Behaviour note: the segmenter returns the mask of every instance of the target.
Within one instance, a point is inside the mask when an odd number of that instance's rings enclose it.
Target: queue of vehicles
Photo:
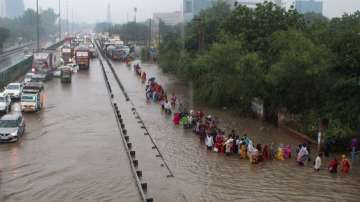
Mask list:
[[[22,83],[9,83],[0,94],[0,111],[4,114],[0,119],[0,143],[7,142],[14,142],[18,141],[25,131],[25,121],[22,112],[38,112],[42,110],[44,101],[44,87],[43,82],[53,78],[57,73],[60,78],[62,83],[71,83],[72,73],[82,69],[87,70],[90,66],[90,58],[97,57],[97,53],[91,41],[86,37],[77,37],[68,39],[68,43],[64,44],[60,51],[61,53],[61,63],[56,64],[56,56],[51,52],[47,52],[45,51],[34,54],[31,72],[26,74]],[[21,112],[11,112],[11,106],[14,101],[19,101]]]
[[[131,50],[130,46],[126,45],[125,45],[124,41],[121,40],[119,36],[114,36],[110,37],[106,36],[98,36],[100,43],[102,49],[109,58],[113,60],[125,62],[126,61],[129,59]]]

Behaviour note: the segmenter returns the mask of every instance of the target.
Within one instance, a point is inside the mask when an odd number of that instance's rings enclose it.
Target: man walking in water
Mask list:
[[[207,147],[208,150],[212,150],[214,143],[212,136],[211,136],[208,132],[205,140],[205,143]]]
[[[322,153],[319,153],[315,160],[315,164],[314,169],[316,171],[320,171],[320,169],[322,162],[322,158],[321,160],[322,156]]]

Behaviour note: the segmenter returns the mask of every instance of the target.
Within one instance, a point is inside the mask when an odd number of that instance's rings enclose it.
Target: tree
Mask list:
[[[199,47],[199,37],[200,30],[204,34],[203,38],[204,48],[209,48],[212,44],[220,39],[219,37],[222,30],[221,24],[230,16],[231,12],[229,4],[224,1],[216,1],[213,6],[208,9],[201,11],[199,15],[194,17],[192,21],[186,25],[185,30],[186,31],[185,46],[188,51],[196,51]]]
[[[268,68],[272,65],[272,56],[269,52],[271,39],[272,34],[278,31],[283,31],[291,29],[303,30],[305,24],[302,15],[298,14],[295,10],[291,9],[287,11],[284,9],[271,2],[266,2],[262,4],[258,4],[254,10],[245,6],[239,6],[232,12],[230,17],[226,19],[223,24],[224,31],[228,34],[236,36],[241,35],[245,38],[246,48],[250,51],[258,52],[261,57],[263,58],[265,67]]]
[[[148,23],[142,23],[131,22],[121,25],[114,25],[109,28],[110,35],[111,34],[113,34],[120,35],[121,39],[126,42],[131,41],[133,41],[145,43],[148,41],[149,37],[149,27]]]
[[[282,31],[274,33],[272,37],[272,52],[276,61],[272,65],[266,77],[267,85],[268,88],[266,98],[270,100],[273,106],[278,110],[282,107],[292,114],[299,114],[314,109],[319,109],[323,106],[327,96],[325,93],[329,91],[329,72],[331,65],[331,51],[324,46],[317,46],[300,31],[292,30],[287,31]]]
[[[194,62],[192,71],[194,82],[195,80],[196,91],[200,99],[201,100],[214,106],[224,106],[240,108],[243,111],[249,110],[250,103],[253,98],[258,96],[260,84],[263,80],[263,73],[261,67],[261,59],[254,53],[249,53],[246,49],[242,40],[232,38],[227,36],[224,36],[223,40],[215,43],[213,45],[207,52],[198,57]]]
[[[36,40],[36,27],[37,15],[35,11],[31,9],[25,11],[23,15],[14,19],[4,18],[0,18],[0,26],[4,27],[10,30],[11,34],[9,38],[12,42],[18,42],[18,39],[21,38],[25,40]],[[49,9],[45,10],[40,10],[40,34],[44,40],[52,35],[58,31],[56,23],[58,17],[56,13],[55,13],[53,9]]]
[[[3,45],[5,41],[9,38],[10,34],[10,31],[8,29],[1,27],[0,28],[0,53],[1,53],[3,49]]]

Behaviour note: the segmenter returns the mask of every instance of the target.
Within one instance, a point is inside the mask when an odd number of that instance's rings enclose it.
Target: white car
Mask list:
[[[78,73],[79,67],[78,65],[73,63],[70,63],[65,66],[69,67],[72,71],[72,72],[76,73],[77,71]]]
[[[11,100],[10,96],[4,93],[0,93],[0,111],[4,113],[7,113],[11,111]]]
[[[32,81],[32,76],[33,78],[34,73],[28,73],[25,75],[24,82],[24,83],[28,83]]]
[[[19,99],[21,97],[22,89],[23,87],[21,83],[12,83],[8,84],[5,88],[4,93],[8,95],[13,99]]]

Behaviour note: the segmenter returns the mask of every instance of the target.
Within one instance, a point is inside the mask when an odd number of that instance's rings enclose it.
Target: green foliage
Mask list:
[[[0,28],[0,52],[1,52],[3,47],[3,43],[8,39],[10,35],[10,31],[8,29],[1,27]]]
[[[286,108],[290,113],[297,114],[313,108],[320,108],[323,102],[322,101],[324,91],[329,84],[327,78],[330,65],[330,60],[331,55],[325,47],[321,46],[316,46],[299,31],[289,30],[291,31],[282,31],[273,34],[271,47],[275,59],[274,60],[270,70],[266,76],[266,81],[269,88],[274,89],[270,92],[273,94],[267,96],[271,97],[273,104],[278,107]]]
[[[111,23],[101,22],[103,23],[96,23],[95,28],[94,27],[95,32],[99,33],[102,32],[108,32],[112,26]]]
[[[140,54],[141,60],[142,62],[146,62],[149,61],[149,55],[148,48],[144,47],[141,49],[141,56]]]
[[[269,44],[270,42],[269,38],[274,32],[284,30],[288,30],[289,28],[298,29],[303,29],[304,25],[303,18],[295,10],[291,10],[287,11],[285,9],[281,8],[270,2],[267,2],[263,4],[258,4],[255,10],[252,9],[245,6],[240,6],[235,9],[232,13],[230,17],[223,23],[223,27],[226,32],[232,35],[236,35],[241,34],[244,36],[247,43],[247,49],[254,51],[259,51],[265,54],[269,48]]]
[[[162,42],[159,53],[159,64],[164,71],[175,73],[182,77],[192,80],[194,84],[195,94],[199,100],[214,106],[225,106],[238,109],[242,112],[249,110],[250,103],[255,98],[262,100],[264,104],[265,116],[276,119],[279,109],[297,116],[300,130],[315,137],[321,119],[326,118],[330,120],[329,126],[325,132],[325,136],[333,137],[339,141],[345,141],[359,128],[360,116],[360,12],[336,18],[330,20],[320,15],[312,13],[302,15],[291,9],[287,11],[270,2],[266,2],[258,5],[256,9],[251,9],[241,5],[229,12],[227,7],[219,4],[214,7],[204,11],[199,16],[203,23],[200,27],[196,21],[189,22],[185,27],[185,32],[183,38],[179,29],[168,27],[164,28],[162,34]],[[205,33],[205,49],[198,50],[199,28]]]
[[[204,38],[204,42],[205,48],[209,48],[212,44],[220,39],[219,37],[222,30],[221,27],[222,23],[230,16],[231,12],[229,5],[223,1],[217,1],[211,8],[202,11],[199,16],[193,19],[186,28],[187,32],[185,41],[187,50],[191,51],[197,50],[199,46],[198,41],[199,37],[199,33],[197,30],[199,26],[203,28]]]
[[[126,42],[132,41],[133,42],[139,42],[145,44],[149,39],[149,23],[144,23],[128,22],[130,23],[122,24],[118,24],[112,25],[109,23],[97,23],[95,27],[95,31],[98,32],[109,32],[110,35],[117,35],[121,36],[121,39]]]
[[[0,26],[6,28],[10,31],[10,35],[9,40],[16,41],[19,39],[22,39],[26,41],[32,40],[36,40],[36,21],[37,23],[36,16],[37,16],[35,11],[31,9],[27,9],[23,15],[14,19],[4,18],[0,18]],[[48,9],[46,10],[41,10],[39,18],[40,20],[40,34],[41,38],[47,38],[51,35],[57,32],[58,30],[56,23],[58,19],[58,15],[55,13],[53,9]]]

